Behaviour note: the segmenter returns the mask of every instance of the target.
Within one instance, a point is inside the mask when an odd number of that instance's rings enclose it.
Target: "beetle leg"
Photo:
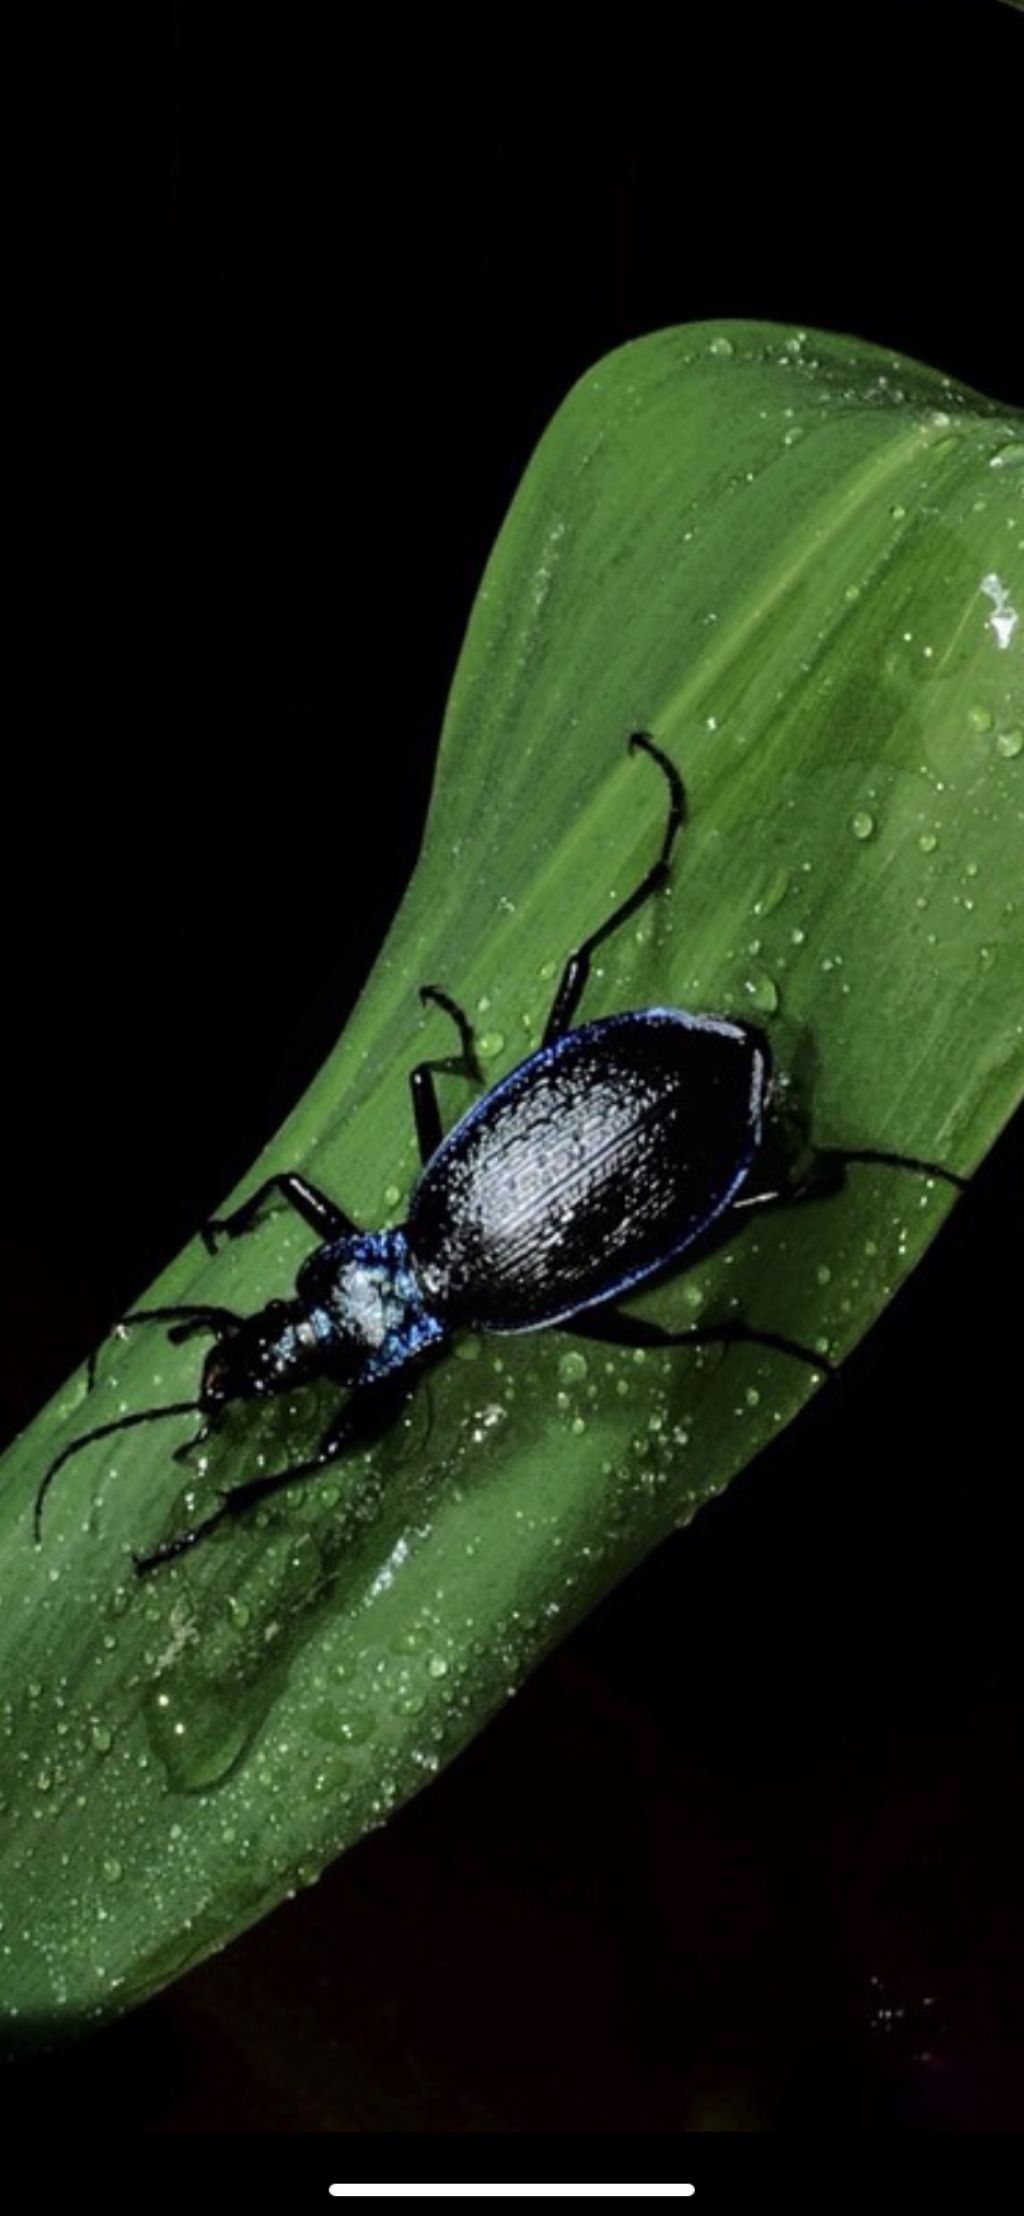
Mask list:
[[[856,1149],[826,1148],[816,1151],[815,1166],[826,1179],[838,1169],[841,1178],[846,1165],[852,1163],[897,1168],[908,1172],[943,1181],[962,1191],[968,1188],[970,1179],[928,1160],[891,1151],[870,1148]]]
[[[815,1150],[809,1166],[802,1176],[774,1187],[740,1194],[732,1204],[729,1213],[761,1207],[792,1204],[828,1196],[845,1188],[847,1166],[852,1163],[893,1168],[945,1182],[962,1191],[967,1189],[969,1180],[943,1166],[924,1159],[878,1149],[854,1149],[825,1148]]]
[[[212,1219],[201,1227],[201,1236],[209,1252],[216,1255],[218,1235],[232,1239],[250,1230],[255,1224],[272,1195],[280,1195],[325,1242],[358,1232],[359,1227],[337,1204],[296,1171],[271,1176],[229,1216],[219,1219]]]
[[[409,1079],[417,1137],[422,1162],[426,1164],[437,1150],[444,1135],[440,1108],[434,1083],[436,1073],[458,1075],[482,1084],[483,1078],[476,1051],[472,1027],[464,1013],[449,995],[436,986],[428,985],[419,989],[422,1003],[433,1001],[450,1016],[458,1028],[461,1045],[461,1054],[421,1062],[411,1070]]]
[[[557,990],[542,1041],[545,1046],[562,1036],[571,1026],[588,978],[592,954],[667,880],[675,838],[685,819],[686,807],[684,788],[678,770],[645,732],[634,732],[628,742],[629,750],[643,749],[658,763],[667,778],[670,794],[669,811],[659,856],[635,889],[604,923],[569,956]]]
[[[200,1524],[163,1543],[147,1555],[133,1557],[137,1574],[144,1575],[189,1551],[223,1523],[298,1481],[317,1474],[355,1444],[367,1444],[394,1420],[398,1406],[410,1390],[407,1379],[400,1382],[393,1376],[355,1390],[332,1422],[316,1454],[287,1468],[245,1481],[220,1494],[220,1506]]]
[[[784,1335],[755,1328],[737,1318],[730,1318],[713,1325],[689,1327],[677,1332],[648,1319],[627,1314],[612,1305],[567,1320],[559,1329],[606,1343],[632,1347],[664,1348],[685,1345],[750,1343],[784,1353],[819,1371],[831,1371],[835,1367],[826,1356]]]

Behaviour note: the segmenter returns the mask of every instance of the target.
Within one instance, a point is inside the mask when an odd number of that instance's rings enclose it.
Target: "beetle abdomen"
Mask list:
[[[410,1257],[433,1311],[447,1320],[499,1331],[535,1328],[617,1295],[675,1259],[726,1206],[743,1182],[759,1142],[769,1054],[759,1032],[722,1020],[659,1009],[608,1017],[569,1033],[516,1067],[460,1121],[426,1167],[412,1197],[408,1226]]]

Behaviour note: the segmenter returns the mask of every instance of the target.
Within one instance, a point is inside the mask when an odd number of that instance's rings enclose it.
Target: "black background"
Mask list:
[[[695,317],[743,315],[858,332],[1022,405],[1018,249],[1024,23],[999,6],[888,5],[590,14],[499,7],[459,23],[172,5],[47,60],[61,102],[45,107],[24,207],[40,340],[17,438],[31,482],[19,582],[31,667],[11,723],[4,922],[10,1175],[2,1199],[3,1420],[15,1430],[240,1176],[332,1045],[413,865],[446,691],[483,562],[537,437],[577,373],[622,338]],[[976,2131],[1019,2123],[1022,2003],[1017,1302],[1021,1127],[1017,1120],[919,1273],[836,1383],[782,1440],[584,1626],[449,1774],[302,1898],[130,2021],[21,2077],[23,2100],[109,2130],[420,2132]]]

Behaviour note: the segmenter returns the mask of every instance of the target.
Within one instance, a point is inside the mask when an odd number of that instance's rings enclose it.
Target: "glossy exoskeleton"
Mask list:
[[[615,1307],[618,1298],[673,1265],[731,1215],[836,1189],[850,1161],[875,1162],[964,1182],[935,1164],[871,1149],[818,1152],[800,1181],[756,1182],[771,1081],[771,1053],[764,1032],[746,1023],[659,1006],[572,1026],[595,950],[664,883],[686,806],[680,773],[647,733],[636,732],[628,743],[657,762],[668,784],[669,808],[659,855],[636,888],[566,962],[540,1048],[505,1076],[444,1137],[434,1078],[441,1071],[481,1082],[470,1024],[456,1003],[436,986],[422,987],[421,999],[439,1004],[458,1028],[460,1052],[416,1065],[409,1076],[422,1169],[401,1228],[365,1232],[299,1172],[274,1176],[228,1217],[204,1227],[206,1246],[251,1231],[269,1200],[279,1195],[318,1233],[321,1242],[300,1266],[293,1300],[276,1300],[249,1318],[204,1304],[138,1311],[124,1321],[168,1321],[172,1339],[212,1331],[198,1400],[143,1410],[97,1427],[66,1447],[43,1476],[35,1504],[37,1540],[45,1494],[64,1461],[91,1442],[159,1417],[199,1412],[203,1428],[179,1455],[209,1435],[227,1402],[277,1395],[319,1375],[349,1392],[315,1456],[232,1487],[207,1518],[136,1561],[145,1572],[185,1552],[228,1518],[324,1466],[392,1421],[420,1366],[463,1327],[506,1334],[555,1326],[630,1347],[742,1342],[764,1344],[821,1370],[830,1366],[821,1354],[736,1317],[674,1333]]]

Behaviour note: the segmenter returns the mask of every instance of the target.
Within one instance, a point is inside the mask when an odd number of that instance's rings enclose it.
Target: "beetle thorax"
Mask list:
[[[329,1343],[331,1367],[354,1365],[360,1377],[369,1378],[400,1366],[444,1333],[425,1307],[422,1290],[410,1266],[404,1232],[397,1230],[348,1236],[317,1250],[299,1272],[299,1291],[312,1325],[326,1348]]]
[[[332,1320],[344,1330],[345,1335],[371,1354],[379,1351],[391,1333],[401,1328],[408,1306],[408,1298],[383,1260],[362,1258],[355,1254],[338,1268],[329,1304]]]

